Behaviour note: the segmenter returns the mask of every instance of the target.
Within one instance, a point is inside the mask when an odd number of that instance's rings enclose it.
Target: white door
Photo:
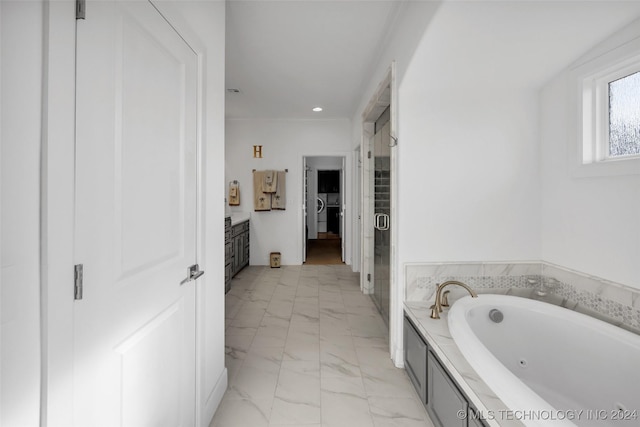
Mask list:
[[[306,157],[303,157],[303,194],[302,215],[303,219],[302,242],[303,253],[302,256],[302,263],[306,262],[307,249],[308,239],[308,213],[309,183],[308,176],[309,172],[307,169],[307,161]]]
[[[346,222],[346,187],[345,182],[346,158],[342,156],[342,163],[340,171],[340,225],[341,247],[341,258],[342,262],[345,262],[346,244],[346,230],[345,226]]]
[[[79,426],[193,426],[195,421],[195,293],[193,280],[180,284],[187,276],[187,268],[196,262],[196,153],[197,59],[195,54],[150,2],[95,1],[86,3],[86,19],[77,22],[77,104],[75,262],[84,266],[83,297],[74,304],[74,425]]]
[[[353,207],[356,211],[354,215],[357,221],[352,233],[353,237],[351,240],[353,249],[352,262],[356,272],[361,272],[363,269],[361,255],[362,251],[361,232],[362,221],[361,221],[363,205],[362,200],[362,181],[361,176],[362,172],[361,149],[359,146],[355,151],[354,162],[355,163],[353,168],[357,173],[352,174],[354,182],[352,186],[353,192],[355,193],[352,199],[355,203]]]

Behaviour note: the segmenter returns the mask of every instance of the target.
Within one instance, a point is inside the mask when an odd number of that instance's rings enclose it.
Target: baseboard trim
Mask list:
[[[402,348],[398,348],[396,347],[393,352],[393,356],[392,360],[396,368],[399,368],[404,369],[404,353]]]
[[[203,409],[201,420],[203,420],[201,427],[209,427],[210,424],[219,406],[228,386],[228,372],[226,367],[225,367],[212,391],[208,397]]]

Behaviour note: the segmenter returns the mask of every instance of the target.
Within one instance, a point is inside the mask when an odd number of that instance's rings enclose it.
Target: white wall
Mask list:
[[[579,182],[565,178],[556,159],[540,158],[541,142],[549,149],[565,144],[562,115],[556,115],[565,105],[564,95],[556,92],[557,84],[544,90],[541,113],[540,89],[551,77],[612,31],[634,19],[638,12],[637,5],[605,2],[488,2],[443,2],[420,14],[429,27],[420,35],[413,8],[428,7],[410,1],[399,21],[406,34],[419,34],[420,42],[414,51],[395,43],[403,38],[403,30],[395,34],[377,66],[354,121],[354,144],[360,143],[359,114],[375,89],[391,59],[396,59],[398,97],[397,198],[397,247],[395,283],[404,284],[403,266],[412,262],[518,260],[546,260],[595,273],[607,273],[607,278],[638,282],[638,270],[628,260],[638,260],[639,235],[637,221],[624,236],[621,227],[614,226],[611,233],[590,231],[606,219],[605,208],[586,201],[590,193],[623,210],[622,217],[638,218],[638,180],[620,178],[607,180]],[[398,362],[402,345],[400,319],[391,318],[392,357]],[[616,254],[625,251],[618,260],[602,260],[609,255],[595,251],[603,244]],[[401,301],[399,297],[394,316],[401,316]]]
[[[401,143],[399,150],[400,198],[401,202],[399,262],[417,262],[538,259],[540,253],[540,202],[538,146],[538,90],[533,81],[519,80],[518,67],[527,68],[527,61],[495,60],[510,51],[509,43],[517,44],[516,39],[489,45],[493,34],[485,29],[492,26],[497,33],[511,34],[517,18],[529,23],[516,8],[509,12],[510,5],[486,3],[480,5],[460,4],[443,5],[419,45],[404,79],[399,85],[400,116],[399,121]],[[503,21],[509,24],[502,28]]]
[[[372,65],[369,76],[363,79],[362,95],[353,118],[353,144],[354,148],[362,143],[362,121],[361,116],[375,92],[379,84],[383,81],[392,62],[396,62],[396,77],[398,81],[402,80],[414,54],[415,50],[431,20],[441,5],[439,1],[411,1],[403,2],[398,11],[389,33],[382,46],[379,47],[379,54],[376,62]]]
[[[480,83],[481,89],[472,92],[468,86],[458,87],[425,63],[418,62],[400,88],[402,111],[400,122],[403,143],[399,150],[399,197],[401,206],[399,214],[399,263],[418,262],[538,259],[540,252],[538,151],[537,142],[537,96],[533,91],[513,89],[501,92],[498,83],[493,87],[486,82]]]
[[[347,169],[350,164],[351,125],[349,120],[249,120],[238,119],[226,121],[226,143],[225,186],[234,179],[240,182],[241,205],[237,207],[232,207],[232,211],[251,212],[250,251],[250,264],[255,265],[269,265],[269,252],[281,252],[283,265],[298,265],[302,263],[302,244],[303,238],[302,209],[303,181],[302,158],[306,156],[347,156]],[[252,169],[261,170],[274,169],[281,170],[288,169],[287,180],[287,205],[285,211],[254,212]],[[253,158],[253,145],[262,145],[263,158]],[[346,264],[351,264],[351,244],[346,247],[347,257]],[[351,179],[346,179],[347,198],[351,193]],[[351,222],[351,209],[347,206],[347,223]],[[351,233],[350,226],[345,233]]]
[[[547,84],[541,92],[541,167],[542,197],[542,259],[546,261],[640,289],[640,169],[633,175],[578,177],[574,176],[569,151],[571,144],[577,144],[574,116],[576,107],[570,86],[573,82],[568,71],[564,71]],[[599,46],[599,52],[605,52],[628,41],[630,35],[637,37],[640,33],[640,22],[632,25]]]
[[[1,167],[1,268],[1,348],[0,369],[1,375],[0,426],[38,426],[40,403],[40,328],[39,303],[40,287],[39,274],[40,256],[39,252],[40,226],[40,157],[42,81],[43,6],[41,2],[2,1],[0,5],[1,77]]]
[[[392,90],[397,92],[398,84],[403,79],[425,30],[442,4],[437,1],[422,2],[420,1],[402,2],[388,36],[380,49],[376,63],[371,66],[369,79],[363,79],[362,95],[352,121],[352,145],[354,149],[360,147],[359,153],[365,156],[368,150],[368,137],[362,134],[362,115],[371,100],[375,96],[379,86],[386,78],[393,62],[395,70],[395,82],[392,82]],[[398,225],[400,220],[397,216],[392,219],[391,229],[392,235],[391,267],[390,348],[391,355],[398,366],[402,366],[402,311],[401,307],[404,293],[403,285],[404,281],[403,274],[397,250],[399,242]],[[392,173],[392,203],[396,209],[401,209],[397,194],[400,183],[397,176]],[[402,114],[403,104],[396,104],[392,119],[397,120]],[[392,153],[393,168],[398,169],[397,158],[398,149]],[[366,253],[367,249],[360,247],[360,260],[372,257]],[[354,217],[352,227],[360,227],[360,222]],[[364,265],[361,274],[374,273],[366,270]],[[362,222],[367,220],[364,208]],[[403,138],[400,130],[396,129],[396,134]],[[361,185],[366,186],[369,179],[365,179]],[[403,146],[406,142],[402,140],[398,145]],[[362,203],[359,199],[353,203]],[[362,170],[367,171],[365,164]],[[362,237],[367,238],[367,232]]]
[[[493,19],[497,7],[488,2],[475,6],[466,2],[427,6],[410,2],[402,27],[414,27],[403,37],[402,31],[390,45],[392,50],[381,57],[396,59],[397,111],[397,178],[394,190],[397,196],[396,243],[395,273],[392,278],[391,353],[397,364],[401,364],[401,324],[404,276],[403,267],[408,262],[538,259],[540,252],[538,149],[538,110],[536,89],[511,82],[507,86],[495,68],[492,49],[500,45],[488,40],[485,45],[476,41],[492,34],[494,27],[492,20],[510,22],[499,14]],[[414,16],[422,7],[422,16],[435,14],[427,24],[416,22]],[[372,88],[364,100],[372,96]]]
[[[465,10],[467,4],[443,4],[424,36],[403,79],[398,85],[399,114],[398,183],[398,283],[405,283],[402,266],[411,262],[521,260],[538,259],[540,252],[540,201],[538,147],[538,102],[535,88],[520,86],[500,73],[491,71],[497,67],[492,55],[481,56],[484,49],[491,53],[496,44],[476,44],[477,40],[489,33],[486,28],[497,28],[491,21],[491,9],[487,3],[479,6],[490,8],[486,12]],[[478,16],[475,22],[469,15]]]
[[[535,91],[514,87],[504,92],[502,82],[484,70],[491,67],[492,63],[466,60],[466,56],[477,55],[473,32],[486,33],[487,25],[470,23],[471,32],[460,35],[470,17],[465,7],[434,2],[407,2],[397,19],[395,30],[381,54],[354,120],[354,145],[362,142],[360,115],[387,71],[391,61],[395,61],[397,100],[394,116],[398,119],[395,134],[399,140],[395,153],[396,180],[393,184],[397,215],[393,221],[395,252],[392,262],[392,302],[390,324],[391,354],[398,365],[402,365],[402,302],[404,298],[404,266],[406,262],[484,260],[535,259],[539,253],[539,191],[537,181],[537,108]],[[465,64],[460,68],[447,66],[453,57]]]

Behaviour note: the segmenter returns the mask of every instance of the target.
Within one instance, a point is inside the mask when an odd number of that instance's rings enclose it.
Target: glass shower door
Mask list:
[[[390,138],[390,122],[387,118],[386,123],[379,128],[381,120],[376,123],[376,133],[374,139],[373,159],[374,167],[374,283],[373,298],[384,320],[388,325],[389,319],[390,281],[390,259],[391,247],[390,243],[391,187],[391,161]]]

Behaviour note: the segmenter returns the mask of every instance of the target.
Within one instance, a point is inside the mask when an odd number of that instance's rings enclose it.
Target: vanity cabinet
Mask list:
[[[427,386],[426,382],[427,370],[427,345],[409,319],[405,316],[404,321],[404,353],[405,369],[409,378],[417,391],[423,404],[427,404]]]
[[[436,426],[449,427],[468,427],[467,421],[467,417],[459,417],[460,413],[468,414],[468,404],[465,398],[458,390],[456,386],[451,380],[433,353],[428,350],[427,363],[427,392],[428,396],[427,411]]]
[[[473,412],[477,413],[477,411],[472,412],[471,408],[469,408],[468,417],[468,427],[485,427],[485,424],[480,420],[474,417]]]
[[[230,289],[232,274],[233,250],[231,233],[231,218],[226,216],[225,221],[225,293],[229,291]]]
[[[409,318],[405,314],[404,321],[404,355],[405,369],[427,411],[435,427],[487,427],[482,421],[474,418],[472,408],[467,398],[459,389],[437,357],[432,351],[429,345]],[[468,415],[465,417],[460,417],[461,412]]]
[[[241,222],[232,226],[231,230],[232,252],[232,261],[231,266],[232,276],[234,276],[242,269],[249,264],[250,241],[249,236],[249,220]]]

